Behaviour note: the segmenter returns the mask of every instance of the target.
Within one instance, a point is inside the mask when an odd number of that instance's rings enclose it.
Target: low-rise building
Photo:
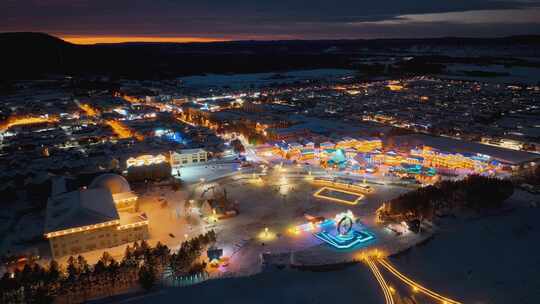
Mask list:
[[[171,167],[179,167],[192,164],[203,163],[208,161],[208,153],[203,149],[200,148],[196,149],[183,149],[178,152],[172,151],[170,155]]]
[[[115,197],[110,188],[101,183],[94,183],[95,188],[79,190],[55,195],[48,200],[45,227],[45,238],[49,241],[52,257],[56,259],[63,256],[74,255],[93,250],[113,247],[130,242],[147,239],[149,235],[147,215],[121,211],[120,209],[133,210],[133,194],[129,191],[116,193],[118,202],[115,201]],[[119,199],[118,195],[130,194],[129,202]],[[107,180],[125,180],[119,176],[113,177],[108,176]]]

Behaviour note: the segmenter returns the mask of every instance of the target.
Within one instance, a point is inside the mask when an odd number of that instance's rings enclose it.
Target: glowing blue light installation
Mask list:
[[[322,231],[314,234],[314,236],[323,241],[338,249],[349,249],[361,244],[366,244],[366,243],[375,239],[374,235],[366,231],[358,231],[354,230],[345,235],[335,234],[330,233],[326,231]]]
[[[330,229],[329,225],[324,226],[320,226],[321,230],[313,234],[317,238],[325,242],[338,249],[349,249],[361,245],[366,245],[371,241],[375,240],[375,236],[364,227],[362,223],[355,219],[354,215],[349,209],[348,211],[337,214],[335,219],[330,221],[333,224]]]

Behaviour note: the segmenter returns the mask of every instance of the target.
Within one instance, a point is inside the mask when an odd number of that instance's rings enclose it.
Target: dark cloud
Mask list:
[[[538,0],[525,2],[516,1],[462,0],[393,0],[368,1],[356,0],[267,0],[263,1],[249,0],[75,0],[2,0],[0,4],[0,31],[41,31],[63,34],[95,35],[99,34],[108,35],[197,36],[243,38],[270,38],[274,37],[315,38],[348,37],[397,36],[407,35],[406,31],[395,33],[398,24],[372,24],[383,21],[403,21],[402,26],[418,32],[420,25],[400,19],[401,15],[496,10],[529,9],[540,4]],[[481,29],[488,24],[456,24],[454,20],[453,24],[433,23],[433,30],[424,27],[419,35],[426,36],[437,35],[437,31],[447,32],[455,29],[455,35],[459,35],[463,32],[475,35],[474,29],[478,29],[480,34],[485,33]],[[531,28],[522,28],[530,32]],[[497,26],[497,19],[492,25]]]

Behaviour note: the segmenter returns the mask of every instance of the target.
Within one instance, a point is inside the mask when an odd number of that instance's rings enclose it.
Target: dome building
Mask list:
[[[90,189],[99,188],[106,188],[110,190],[112,194],[127,192],[131,192],[130,188],[129,183],[123,176],[110,173],[106,173],[108,174],[103,174],[97,177],[93,180],[89,186]]]
[[[132,192],[128,182],[124,177],[114,174],[105,174],[95,178],[87,188],[69,192],[63,191],[56,191],[48,200],[47,205],[44,234],[50,245],[52,258],[56,258],[69,255],[77,255],[84,252],[113,247],[132,242],[143,240],[149,237],[148,227],[149,223],[148,217],[144,213],[140,214],[136,213],[137,196]]]
[[[132,192],[129,183],[123,176],[115,174],[109,173],[98,176],[94,179],[89,186],[89,189],[106,189],[110,191],[116,206],[117,210],[123,212],[135,212],[137,209],[137,205],[136,203],[138,198],[136,194]]]

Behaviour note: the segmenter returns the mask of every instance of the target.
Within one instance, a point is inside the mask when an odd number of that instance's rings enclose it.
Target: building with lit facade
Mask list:
[[[337,148],[344,149],[351,148],[356,150],[359,152],[369,152],[382,149],[382,141],[378,138],[354,138],[346,137],[341,140],[334,146]]]
[[[386,165],[390,165],[393,166],[401,164],[404,160],[404,158],[399,154],[393,151],[389,151],[385,153],[384,158],[384,162]]]
[[[377,138],[361,138],[363,139],[358,139],[353,147],[358,151],[361,152],[369,152],[382,149],[382,143],[381,139]]]
[[[197,148],[199,149],[183,149],[178,152],[172,151],[170,154],[170,159],[171,167],[175,168],[187,165],[197,164],[200,163],[204,163],[208,161],[208,152],[203,149]]]
[[[259,156],[265,157],[269,157],[277,153],[279,153],[280,149],[279,149],[274,145],[267,144],[263,144],[255,147],[255,153]]]
[[[358,142],[356,139],[349,137],[344,137],[342,140],[338,141],[335,147],[341,149],[352,148],[356,146]]]
[[[430,167],[454,169],[452,170],[462,169],[480,172],[487,169],[491,162],[491,158],[486,155],[459,153],[447,153],[438,150],[425,145],[422,149],[411,149],[411,155],[422,157],[424,161],[423,164]]]
[[[256,152],[262,156],[270,156],[269,154],[278,156],[284,158],[298,160],[302,161],[317,158],[324,160],[328,160],[334,156],[340,150],[349,159],[353,159],[360,153],[364,154],[374,152],[376,152],[382,148],[382,141],[377,138],[359,138],[345,137],[336,143],[329,141],[325,141],[320,143],[318,148],[315,148],[315,144],[313,142],[309,142],[302,144],[295,142],[288,142],[284,140],[275,143],[271,151],[266,149]],[[384,163],[384,159],[380,161]]]
[[[52,257],[56,259],[63,256],[80,254],[84,252],[112,247],[135,241],[147,239],[149,235],[148,226],[148,218],[143,214],[135,213],[136,196],[129,191],[129,185],[122,176],[108,174],[103,177],[98,177],[92,184],[90,188],[58,194],[49,198],[47,205],[45,228],[45,238],[49,241]],[[132,212],[121,211],[126,209]],[[130,199],[125,201],[125,196]]]
[[[320,143],[319,147],[321,147],[318,149],[323,150],[330,149],[334,149],[336,145],[335,143],[328,141]]]
[[[126,168],[135,167],[145,166],[167,162],[167,157],[161,154],[156,154],[158,155],[143,155],[135,157],[131,157],[126,160]]]

